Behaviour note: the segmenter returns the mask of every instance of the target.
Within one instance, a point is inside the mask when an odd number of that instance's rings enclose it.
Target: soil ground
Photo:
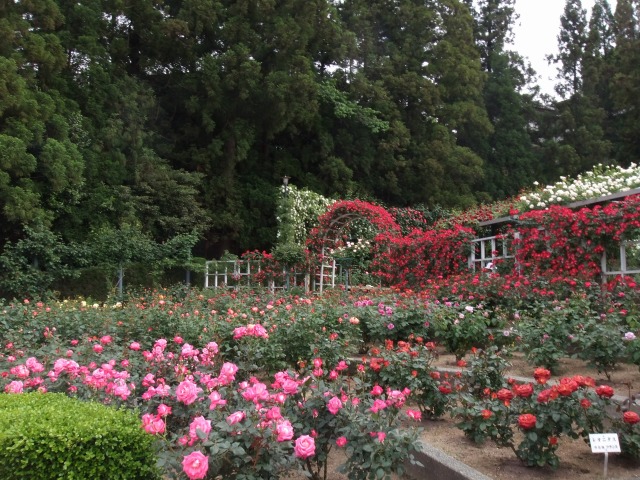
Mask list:
[[[540,479],[563,480],[592,480],[604,478],[604,454],[591,454],[591,449],[584,441],[561,438],[559,445],[560,467],[555,471],[549,468],[530,468],[523,466],[510,449],[496,447],[491,441],[479,446],[465,437],[462,431],[456,428],[454,419],[446,417],[438,420],[426,420],[422,422],[423,431],[421,440],[435,447],[495,480],[535,480]],[[640,400],[640,371],[636,365],[621,365],[611,373],[610,379],[585,365],[580,359],[562,359],[556,375],[551,380],[578,374],[593,377],[597,384],[607,384],[613,387],[617,395],[627,397],[634,393]],[[608,459],[607,478],[611,480],[640,480],[640,463],[621,458],[619,454],[611,453]],[[526,361],[522,355],[514,354],[510,361],[512,365],[507,374],[511,376],[532,377],[533,369]],[[339,474],[335,469],[342,462],[338,451],[330,460],[328,480],[346,480],[346,476]],[[451,355],[441,354],[436,362],[437,366],[450,368],[455,366],[455,358]],[[303,480],[304,475],[291,475],[288,480]],[[400,480],[395,475],[393,480]]]

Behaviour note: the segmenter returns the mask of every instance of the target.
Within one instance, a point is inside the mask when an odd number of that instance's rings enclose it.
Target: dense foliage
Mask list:
[[[535,180],[550,184],[562,175],[576,175],[601,162],[627,165],[638,158],[637,131],[637,0],[618,1],[615,13],[604,0],[597,1],[588,22],[578,0],[567,1],[560,38],[558,100],[538,98],[525,60],[507,48],[515,18],[512,0],[399,1],[392,10],[382,1],[244,2],[191,2],[67,3],[57,0],[11,2],[2,9],[0,50],[0,243],[9,263],[30,265],[47,276],[65,277],[58,266],[70,247],[79,267],[98,265],[109,248],[97,238],[133,239],[124,263],[147,262],[149,249],[136,246],[160,244],[195,231],[200,241],[194,254],[214,258],[227,250],[237,254],[250,249],[269,249],[276,241],[276,208],[281,177],[288,174],[298,186],[330,197],[375,199],[394,206],[463,207],[512,196]],[[20,243],[37,237],[55,240],[51,248],[40,251]],[[19,285],[3,285],[5,296],[21,290]]]

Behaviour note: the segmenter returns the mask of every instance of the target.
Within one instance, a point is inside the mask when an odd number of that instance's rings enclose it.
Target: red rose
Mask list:
[[[585,377],[581,375],[577,375],[573,377],[573,379],[579,386],[586,387],[595,387],[595,382],[593,378],[589,377]]]
[[[613,396],[614,392],[613,388],[607,385],[602,385],[596,388],[596,394],[602,397],[606,397],[609,398]]]
[[[589,400],[585,398],[580,401],[581,406],[585,409],[586,409],[590,408],[592,404]]]
[[[579,386],[579,383],[573,378],[565,378],[567,377],[560,379],[560,385],[564,385],[568,387],[570,389],[570,393],[574,392],[574,391],[578,390]]]
[[[496,394],[497,398],[502,401],[506,402],[510,401],[513,397],[513,392],[507,389],[504,388],[499,390]]]
[[[481,415],[483,418],[484,419],[489,419],[493,414],[490,410],[484,409],[483,411],[482,409]]]
[[[552,373],[548,370],[543,368],[536,368],[534,371],[534,377],[538,383],[543,384],[545,384],[550,377]]]
[[[531,414],[523,414],[519,416],[518,420],[519,426],[523,429],[527,430],[530,429],[535,428],[536,422],[537,420],[535,416]]]
[[[449,382],[443,382],[438,388],[441,393],[445,394],[449,394],[453,391]]]
[[[557,392],[562,396],[571,396],[571,395],[573,391],[570,385],[564,384],[559,384],[556,389]]]
[[[623,418],[624,422],[629,424],[632,425],[640,422],[640,417],[636,412],[630,411],[628,411],[623,414]]]
[[[533,386],[530,384],[524,384],[520,385],[515,385],[513,388],[514,393],[518,396],[523,398],[530,397],[533,393]]]
[[[539,403],[545,403],[549,401],[550,399],[551,390],[549,389],[545,389],[538,394],[537,401]]]

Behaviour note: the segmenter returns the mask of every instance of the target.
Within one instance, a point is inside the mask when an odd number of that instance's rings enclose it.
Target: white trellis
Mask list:
[[[260,262],[256,261],[235,260],[208,261],[205,263],[204,284],[204,288],[224,288],[237,289],[241,287],[261,286],[266,287],[273,292],[280,289],[285,289],[287,278],[289,279],[289,285],[298,286],[304,286],[306,293],[310,288],[309,272],[283,268],[281,281],[269,280],[266,283],[257,281],[255,275],[262,271]]]
[[[475,271],[494,270],[496,266],[496,262],[502,262],[508,260],[515,261],[515,254],[512,243],[514,239],[507,235],[496,235],[482,238],[473,239],[471,242],[471,250],[468,262],[470,270]],[[517,239],[519,234],[516,232],[513,237]]]
[[[622,240],[618,245],[606,249],[603,253],[601,259],[601,272],[602,280],[605,284],[608,277],[640,275],[640,238]],[[471,250],[468,262],[470,270],[474,271],[486,269],[488,264],[495,265],[496,260],[502,260],[513,259],[515,268],[518,268],[512,244],[513,240],[519,238],[519,233],[515,232],[512,239],[506,235],[496,235],[473,239],[471,243]],[[573,209],[611,202],[615,202],[632,195],[640,194],[640,187],[626,192],[620,192],[589,200],[583,200],[571,203],[565,206]],[[509,216],[481,222],[478,226],[493,228],[518,223],[518,216]]]
[[[628,276],[640,274],[640,239],[624,241],[617,247],[603,253],[601,263],[602,274],[605,281],[608,276]]]

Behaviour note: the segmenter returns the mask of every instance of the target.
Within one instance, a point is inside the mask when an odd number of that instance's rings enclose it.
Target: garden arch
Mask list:
[[[344,244],[344,234],[356,220],[367,220],[375,229],[377,234],[382,233],[401,234],[401,229],[391,214],[381,206],[358,200],[346,200],[337,202],[331,205],[325,214],[318,217],[319,225],[311,231],[307,244],[310,252],[316,256],[319,266],[317,285],[318,290],[322,293],[325,282],[325,277],[330,275],[332,287],[335,283],[336,261],[328,252]],[[330,274],[327,274],[326,270],[330,270]]]

